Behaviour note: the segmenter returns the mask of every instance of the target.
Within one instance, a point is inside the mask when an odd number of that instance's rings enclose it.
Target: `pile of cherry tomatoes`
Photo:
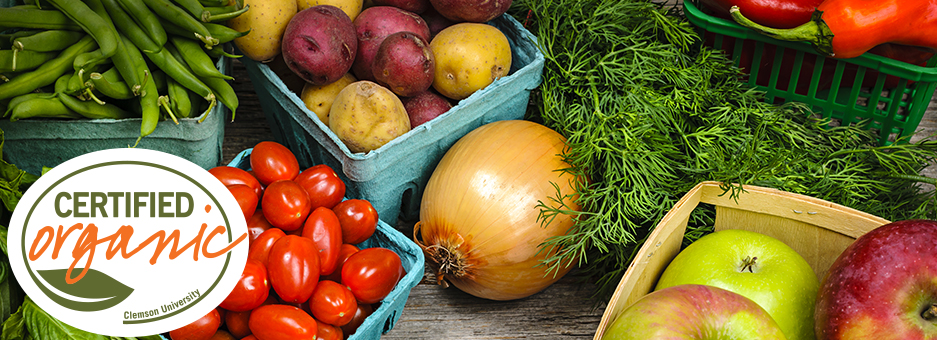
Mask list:
[[[168,333],[172,340],[228,340],[232,339],[265,340],[292,339],[346,339],[393,289],[405,273],[400,257],[394,251],[379,247],[360,249],[355,245],[367,240],[375,231],[378,221],[377,212],[368,201],[355,199],[344,200],[345,184],[331,168],[325,165],[316,165],[301,171],[295,156],[289,149],[275,142],[266,141],[256,144],[250,155],[251,171],[229,166],[219,166],[208,171],[226,185],[241,206],[248,224],[250,245],[247,262],[239,282],[220,306],[199,320]]]

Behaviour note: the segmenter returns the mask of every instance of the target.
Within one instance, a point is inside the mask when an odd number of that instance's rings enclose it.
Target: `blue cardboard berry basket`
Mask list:
[[[351,340],[375,340],[392,329],[401,316],[410,292],[423,278],[424,270],[424,256],[422,250],[409,238],[382,220],[379,220],[375,233],[369,238],[356,246],[362,249],[376,247],[381,247],[389,249],[397,253],[400,257],[406,274],[397,284],[390,294],[380,302],[380,306],[373,311],[358,328],[356,332],[346,339]],[[228,165],[246,170],[250,168],[249,157],[252,149],[248,149],[239,153]]]
[[[462,100],[448,112],[416,128],[375,150],[365,153],[352,153],[337,136],[308,109],[296,93],[292,92],[275,72],[267,65],[242,58],[276,141],[286,146],[295,153],[302,168],[314,164],[325,164],[335,169],[346,183],[346,197],[370,200],[384,222],[396,223],[399,218],[410,221],[417,220],[423,190],[437,164],[445,153],[458,139],[479,126],[499,120],[521,119],[525,116],[531,91],[541,83],[544,57],[537,45],[536,37],[511,16],[505,14],[488,23],[503,31],[510,42],[512,53],[512,65],[509,74]]]

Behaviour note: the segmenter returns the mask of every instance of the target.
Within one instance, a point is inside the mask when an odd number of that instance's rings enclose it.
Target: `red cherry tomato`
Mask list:
[[[220,315],[217,309],[214,309],[204,316],[185,326],[169,332],[169,335],[172,340],[209,340],[217,331],[221,322]]]
[[[317,328],[316,322],[311,315],[300,309],[292,306],[276,304],[262,306],[253,310],[249,320],[249,327],[253,336],[260,340],[315,340]]]
[[[350,244],[343,243],[340,247],[338,257],[336,268],[333,272],[325,277],[326,279],[341,283],[341,273],[343,265],[348,258],[349,257],[360,250],[357,246]]]
[[[253,189],[259,200],[262,196],[263,192],[263,187],[254,175],[242,169],[229,166],[219,166],[208,170],[208,172],[218,179],[227,186],[237,184],[242,184],[247,185]]]
[[[320,164],[311,167],[301,172],[294,180],[306,189],[311,201],[312,210],[321,207],[332,208],[343,200],[346,189],[346,185],[332,168],[324,164]]]
[[[309,299],[319,280],[319,263],[318,252],[314,242],[310,239],[293,235],[286,235],[279,239],[270,250],[267,267],[272,287],[283,302],[299,304]]]
[[[249,335],[243,338],[240,339],[242,340],[258,340],[255,336],[251,334],[252,335]]]
[[[319,252],[320,261],[320,275],[328,275],[336,270],[339,252],[342,243],[341,228],[338,218],[331,209],[324,207],[319,207],[312,211],[305,221],[302,236],[308,238],[312,239],[315,243]]]
[[[238,312],[229,311],[224,318],[228,332],[236,338],[241,339],[251,334],[248,323],[251,310]]]
[[[356,311],[352,321],[345,325],[340,327],[344,335],[347,336],[354,334],[358,327],[363,323],[365,319],[373,313],[374,309],[372,305],[368,304],[359,303]]]
[[[264,141],[255,145],[251,151],[250,160],[251,168],[259,182],[264,185],[268,185],[278,180],[292,180],[300,173],[298,162],[294,154],[287,148],[281,144],[270,141]]]
[[[399,256],[394,252],[386,248],[375,247],[360,250],[348,258],[343,265],[342,272],[342,283],[350,288],[352,292],[360,303],[371,304],[379,302],[391,292],[400,278],[402,262]]]
[[[274,227],[262,232],[257,238],[249,247],[248,254],[248,258],[258,260],[265,266],[267,265],[270,250],[277,240],[286,234],[280,229]]]
[[[246,185],[242,184],[234,184],[226,186],[230,193],[234,196],[240,207],[245,220],[249,220],[256,210],[258,203],[258,198],[254,192],[253,189]]]
[[[357,309],[357,302],[355,296],[348,287],[339,283],[328,280],[323,280],[318,283],[309,301],[309,308],[315,318],[321,322],[336,326],[343,326],[351,321]]]
[[[247,221],[247,223],[249,234],[249,243],[252,244],[257,238],[261,233],[273,227],[266,219],[263,214],[262,209],[255,209],[254,213],[250,217]]]
[[[343,334],[341,328],[321,322],[317,321],[317,331],[316,335],[318,340],[343,340]]]
[[[238,340],[238,338],[234,337],[232,334],[225,330],[221,329],[220,329],[208,340]]]
[[[261,262],[253,259],[248,259],[239,281],[234,288],[219,306],[229,311],[238,312],[250,310],[259,306],[267,299],[270,290],[270,286],[267,269]]]
[[[358,244],[366,240],[375,232],[378,221],[378,215],[371,203],[366,200],[356,199],[350,199],[339,203],[333,209],[339,220],[342,230],[343,243]]]
[[[279,180],[268,185],[265,191],[261,204],[261,208],[265,217],[270,224],[285,231],[292,231],[301,228],[310,211],[309,199],[303,188],[295,182],[290,180]]]

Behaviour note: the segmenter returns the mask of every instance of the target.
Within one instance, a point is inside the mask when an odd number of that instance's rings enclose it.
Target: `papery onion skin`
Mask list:
[[[558,213],[549,225],[543,226],[538,218],[541,203],[556,207],[557,185],[564,198],[567,209],[579,210],[574,193],[578,179],[571,174],[560,170],[570,168],[561,156],[566,147],[565,137],[547,127],[530,121],[511,120],[490,123],[473,130],[454,144],[437,165],[423,193],[420,214],[421,220],[414,228],[414,239],[423,248],[428,264],[437,271],[438,281],[447,280],[461,290],[478,297],[494,300],[515,300],[535,294],[563,277],[572,267],[561,268],[548,274],[541,262],[552,254],[541,250],[540,245],[550,237],[566,235],[573,225],[572,216]]]

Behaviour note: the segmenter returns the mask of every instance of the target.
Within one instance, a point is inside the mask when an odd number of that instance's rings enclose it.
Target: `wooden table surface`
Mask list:
[[[605,302],[597,302],[589,297],[593,292],[593,286],[579,282],[573,272],[545,290],[528,298],[506,302],[490,301],[473,297],[453,287],[443,288],[435,284],[432,273],[427,272],[422,282],[412,289],[398,324],[381,339],[592,339],[605,309]],[[273,140],[272,134],[248,76],[242,64],[235,60],[233,70],[233,85],[239,97],[240,105],[234,122],[226,123],[223,149],[223,163],[229,162],[239,152],[265,140]],[[913,140],[933,134],[937,129],[937,96],[932,100]],[[924,174],[932,177],[937,176],[937,166],[925,169]],[[403,225],[401,232],[412,236],[412,226]]]

